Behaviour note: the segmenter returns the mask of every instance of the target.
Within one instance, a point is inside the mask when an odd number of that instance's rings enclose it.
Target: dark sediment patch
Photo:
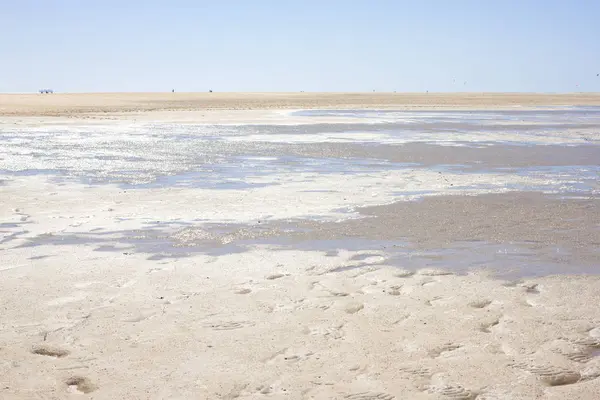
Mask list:
[[[489,267],[502,270],[503,274],[526,275],[540,275],[552,273],[600,273],[600,199],[563,198],[531,192],[514,192],[503,194],[491,194],[476,196],[440,196],[428,197],[416,202],[399,202],[388,205],[363,208],[358,211],[365,217],[335,223],[314,221],[287,221],[285,231],[278,221],[243,228],[244,235],[225,234],[227,246],[235,245],[242,248],[256,244],[271,244],[283,249],[319,250],[333,255],[336,249],[379,251],[386,255],[385,263],[407,267],[422,267],[429,266],[462,269]],[[203,248],[209,241],[186,240],[185,246]],[[224,241],[213,236],[210,246]],[[366,256],[357,256],[356,261],[362,260]]]
[[[600,245],[600,200],[592,197],[587,199],[565,198],[530,192],[512,192],[501,194],[487,194],[476,196],[437,196],[427,197],[415,202],[399,202],[388,205],[369,207],[359,209],[360,214],[369,218],[345,221],[335,224],[313,224],[310,234],[312,238],[330,239],[342,234],[346,237],[359,236],[365,238],[376,238],[380,240],[397,240],[401,238],[410,238],[415,245],[426,248],[438,247],[459,241],[483,241],[495,243],[520,242],[543,245],[559,245],[571,244],[573,248],[589,248]]]
[[[516,192],[504,194],[491,194],[476,196],[441,196],[429,197],[417,202],[403,202],[360,209],[360,213],[368,218],[348,220],[337,223],[309,223],[311,229],[307,233],[294,234],[294,240],[336,240],[356,238],[385,241],[400,241],[409,243],[409,248],[422,251],[443,250],[439,252],[443,260],[450,260],[452,254],[460,254],[462,249],[473,257],[478,247],[492,246],[498,254],[502,254],[502,246],[508,249],[504,253],[519,258],[513,268],[526,269],[531,265],[547,263],[564,266],[567,272],[571,264],[588,266],[590,272],[600,272],[597,268],[600,264],[600,200],[595,198],[583,199],[567,199],[535,193]]]
[[[413,164],[423,167],[428,167],[436,165],[469,165],[469,171],[486,169],[505,168],[529,168],[539,166],[560,166],[583,165],[597,166],[600,159],[600,146],[590,145],[562,146],[558,145],[526,146],[495,144],[482,147],[467,147],[478,143],[463,143],[468,146],[444,146],[433,144],[415,142],[398,145],[367,144],[322,143],[312,144],[283,144],[261,143],[260,149],[250,145],[246,150],[262,155],[277,155],[281,154],[302,157],[329,158],[350,158],[383,160],[396,163]]]

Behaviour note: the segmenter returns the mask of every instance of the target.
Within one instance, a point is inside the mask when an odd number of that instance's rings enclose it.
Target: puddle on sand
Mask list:
[[[46,235],[31,239],[21,247],[48,245],[96,245],[95,252],[119,252],[126,255],[139,253],[146,254],[148,260],[157,260],[188,257],[197,254],[216,256],[250,251],[259,246],[266,246],[273,251],[297,250],[322,252],[325,256],[336,257],[346,252],[360,252],[349,257],[347,265],[343,265],[330,272],[339,272],[371,266],[386,265],[414,271],[424,268],[438,268],[462,275],[472,270],[485,269],[500,278],[509,279],[556,274],[573,274],[600,273],[588,265],[581,265],[571,262],[571,254],[564,249],[556,248],[554,254],[548,255],[547,249],[540,249],[538,243],[491,244],[484,241],[454,242],[439,248],[419,249],[408,241],[376,240],[352,237],[327,240],[311,240],[293,236],[299,233],[311,235],[309,231],[299,228],[295,230],[288,225],[287,229],[275,230],[269,227],[215,225],[190,229],[200,231],[199,235],[188,237],[182,243],[180,234],[190,228],[162,230],[156,228],[144,230],[89,233],[85,235]]]

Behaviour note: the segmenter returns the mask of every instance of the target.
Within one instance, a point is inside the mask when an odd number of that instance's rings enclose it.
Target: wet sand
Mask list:
[[[301,157],[330,158],[350,158],[382,160],[398,163],[410,163],[416,166],[430,167],[438,165],[458,165],[473,171],[488,171],[495,168],[514,168],[549,166],[596,165],[600,159],[600,146],[587,146],[583,145],[566,147],[557,145],[535,146],[517,146],[495,145],[487,147],[478,147],[442,146],[425,143],[409,143],[401,145],[381,145],[373,144],[368,146],[342,143],[294,144],[260,143],[260,145],[247,147],[246,151],[258,156],[265,156],[275,154],[291,155]]]
[[[600,198],[573,198],[529,192],[508,193],[473,196],[443,196],[427,197],[419,201],[405,201],[359,209],[360,218],[344,220],[336,223],[298,220],[245,224],[203,224],[199,227],[189,226],[173,232],[162,230],[146,231],[147,236],[163,236],[166,240],[160,251],[175,256],[185,256],[196,253],[210,253],[221,247],[221,253],[246,251],[256,245],[271,245],[283,250],[316,248],[334,257],[340,252],[362,250],[379,258],[379,262],[368,265],[382,265],[415,270],[438,265],[454,273],[464,273],[479,269],[487,269],[491,274],[521,278],[556,273],[600,273]],[[514,262],[513,255],[525,256],[526,262]],[[362,263],[351,263],[347,268],[358,269]],[[137,251],[150,251],[141,243]],[[476,254],[481,259],[469,258],[469,253]],[[459,257],[450,257],[454,251]]]
[[[0,399],[296,399],[309,400],[431,399],[456,400],[600,398],[600,274],[600,210],[598,202],[598,139],[593,120],[587,121],[585,139],[562,132],[573,128],[570,115],[551,121],[562,144],[554,143],[544,130],[506,132],[501,120],[479,138],[465,125],[448,137],[450,146],[437,144],[427,137],[410,136],[407,143],[384,142],[424,128],[397,122],[387,127],[397,135],[389,138],[355,117],[305,117],[270,111],[217,110],[207,118],[195,111],[164,111],[203,107],[280,108],[398,107],[401,102],[417,108],[435,98],[434,107],[495,107],[594,104],[594,95],[539,96],[535,95],[312,95],[175,95],[171,103],[162,95],[67,95],[11,97],[11,104],[0,100],[3,115],[0,127],[0,299]],[[316,125],[303,129],[292,125],[307,119]],[[331,130],[346,141],[331,143]],[[230,121],[245,121],[249,126],[230,127]],[[201,125],[209,120],[223,123],[215,128]],[[132,112],[147,122],[132,122]]]
[[[553,272],[569,271],[570,267],[586,264],[589,273],[600,273],[600,198],[579,199],[561,198],[534,193],[518,193],[471,196],[447,196],[431,197],[415,202],[402,202],[362,209],[360,213],[373,218],[345,221],[335,225],[318,226],[310,235],[312,240],[317,239],[326,240],[358,237],[368,239],[409,242],[415,249],[443,249],[466,243],[481,247],[487,244],[501,244],[520,247],[536,254],[535,258],[559,263],[563,268],[556,268]],[[521,269],[521,273],[528,273],[528,266],[515,265],[511,268]],[[460,268],[460,264],[455,261],[453,266]]]

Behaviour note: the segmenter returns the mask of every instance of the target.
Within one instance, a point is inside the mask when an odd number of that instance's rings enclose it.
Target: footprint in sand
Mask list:
[[[88,378],[81,376],[72,376],[65,381],[69,391],[73,393],[85,393],[83,394],[91,393],[99,388],[94,384]]]
[[[511,366],[533,374],[543,383],[549,386],[559,386],[573,384],[579,382],[582,378],[580,373],[575,371],[569,370],[561,367],[549,365],[540,365],[524,362],[522,363],[516,363],[509,365]]]
[[[351,304],[346,305],[345,310],[346,313],[350,314],[354,314],[364,309],[364,305],[361,303],[349,303]]]
[[[492,301],[485,299],[478,299],[480,300],[475,300],[469,303],[469,307],[480,309],[486,308],[488,306],[492,303]]]
[[[571,336],[569,337],[561,337],[560,339],[564,340],[576,345],[583,346],[596,349],[600,349],[600,338],[595,337],[591,336]]]
[[[498,319],[494,319],[488,322],[485,322],[480,325],[480,331],[486,333],[491,333],[493,327],[499,324],[500,322],[500,320]]]
[[[400,367],[399,370],[406,373],[420,377],[425,378],[430,378],[434,375],[431,369],[427,367],[419,366],[407,366],[405,367]]]
[[[539,288],[539,284],[533,283],[530,283],[526,284],[522,284],[521,287],[525,288],[525,292],[527,293],[534,294],[539,294],[540,292]]]
[[[395,396],[382,392],[362,392],[358,393],[355,393],[344,396],[344,399],[349,400],[394,400]]]
[[[477,398],[478,394],[472,391],[467,389],[460,385],[444,385],[438,386],[432,385],[427,388],[427,393],[431,394],[437,397],[442,399],[455,400],[473,400]]]
[[[595,358],[600,356],[600,338],[589,336],[586,337],[582,336],[573,336],[569,337],[561,337],[560,339],[569,343],[573,348],[566,350],[557,349],[555,352],[564,356],[570,360],[579,363],[586,363]]]
[[[343,336],[342,327],[343,329],[344,323],[333,326],[328,326],[306,327],[303,329],[303,333],[313,336],[320,336],[324,337],[328,339],[341,339]]]
[[[279,279],[287,275],[277,273],[276,274],[272,274],[265,277],[268,280],[274,280]]]
[[[400,285],[396,285],[392,286],[386,291],[389,295],[394,296],[398,296],[402,294],[401,290],[402,286]]]
[[[349,296],[349,293],[345,292],[334,291],[332,290],[328,290],[329,293],[334,297],[345,297]]]
[[[248,294],[252,292],[252,290],[248,288],[242,288],[237,290],[233,293],[237,294],[242,295]]]
[[[273,389],[271,386],[267,385],[259,385],[256,389],[257,392],[263,395],[268,395],[272,393]]]
[[[434,358],[436,358],[447,352],[451,352],[458,349],[462,347],[461,345],[452,343],[447,343],[445,344],[437,347],[433,349],[429,352],[429,355]]]
[[[559,349],[554,351],[561,355],[574,362],[585,364],[592,360],[596,355],[593,349],[586,348],[579,349],[570,351],[566,351]]]
[[[32,348],[31,352],[34,354],[39,355],[60,358],[65,357],[71,353],[67,350],[52,346],[48,345],[37,345]]]
[[[222,331],[240,329],[246,327],[254,326],[256,324],[250,321],[222,321],[218,322],[207,323],[203,325],[206,328],[210,328],[214,330]]]
[[[293,363],[307,360],[315,354],[314,352],[297,349],[284,348],[262,361],[268,364],[279,363]]]

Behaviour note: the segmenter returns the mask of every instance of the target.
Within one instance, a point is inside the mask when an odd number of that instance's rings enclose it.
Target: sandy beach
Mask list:
[[[600,94],[338,94],[134,93],[104,94],[0,95],[0,399],[159,399],[422,400],[599,399],[600,386]]]
[[[123,113],[128,117],[139,111],[141,118],[171,119],[180,117],[175,111],[183,112],[184,117],[202,120],[202,111],[224,111],[221,116],[229,114],[244,122],[253,123],[249,116],[256,116],[265,113],[243,113],[252,110],[321,109],[438,109],[524,108],[554,106],[583,106],[600,105],[600,94],[590,93],[557,94],[515,93],[72,93],[56,93],[52,94],[0,94],[0,114],[4,117],[12,116],[103,117],[116,117]],[[226,122],[222,116],[217,122],[222,123]]]

